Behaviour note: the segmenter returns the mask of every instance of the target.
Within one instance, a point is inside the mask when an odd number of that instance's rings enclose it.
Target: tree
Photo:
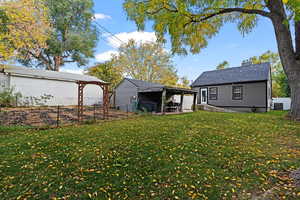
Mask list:
[[[190,88],[190,82],[186,76],[180,78],[180,83],[176,85],[179,87],[184,88]]]
[[[267,62],[271,63],[272,66],[275,70],[282,67],[279,55],[278,53],[275,53],[269,50],[269,51],[266,52],[259,56],[254,56],[242,62],[249,62],[253,64],[259,64]]]
[[[82,66],[88,63],[88,59],[94,57],[94,47],[96,46],[97,38],[97,34],[96,27],[92,25],[93,15],[94,17],[93,6],[93,0],[45,0],[49,10],[51,26],[53,29],[50,39],[47,40],[47,48],[40,48],[40,55],[35,54],[31,50],[25,49],[20,53],[27,55],[26,59],[20,59],[20,62],[28,66],[33,66],[42,67],[48,70],[58,71],[65,63],[75,63],[79,66]]]
[[[260,17],[264,17],[268,19],[272,22],[275,32],[280,57],[291,88],[291,93],[292,103],[290,112],[292,119],[300,120],[300,25],[300,2],[297,0],[232,0],[225,1],[213,0],[179,0],[175,1],[171,0],[125,0],[124,7],[130,19],[134,20],[140,29],[145,29],[145,21],[150,20],[154,22],[153,26],[160,41],[165,41],[164,36],[166,34],[170,35],[172,44],[172,53],[187,54],[186,46],[193,53],[198,53],[202,48],[206,47],[210,38],[217,34],[221,27],[228,22],[237,22],[238,28],[243,34],[248,33],[256,26]],[[295,37],[292,36],[291,28],[293,25],[295,32]]]
[[[123,75],[119,68],[114,67],[112,66],[112,62],[108,61],[109,62],[100,63],[95,65],[95,66],[88,68],[86,73],[89,75],[94,76],[106,82],[108,82],[111,84],[111,88],[115,88],[118,83],[122,80],[123,76]]]
[[[263,63],[268,62],[270,63],[272,68],[273,96],[276,97],[290,97],[291,91],[290,93],[290,88],[288,82],[287,76],[284,72],[283,67],[280,60],[279,54],[269,51],[266,52],[259,56],[254,56],[244,61],[243,62],[243,63],[247,63],[247,62],[255,64],[259,64]]]
[[[112,60],[113,67],[118,68],[124,75],[135,79],[147,81],[172,86],[176,86],[179,79],[176,71],[174,67],[171,59],[171,55],[166,51],[160,43],[145,43],[139,44],[133,40],[131,40],[126,44],[124,44],[119,48],[118,55],[115,55]]]
[[[224,69],[229,67],[229,62],[227,61],[223,61],[223,62],[217,65],[216,69],[219,70]]]
[[[5,1],[0,4],[1,8],[0,9],[0,62],[4,62],[11,59],[16,58],[24,58],[24,55],[16,53],[22,49],[27,49],[31,51],[33,55],[38,56],[40,48],[47,48],[46,41],[49,36],[49,32],[50,28],[48,20],[47,9],[43,1],[29,0],[18,0],[16,1]]]

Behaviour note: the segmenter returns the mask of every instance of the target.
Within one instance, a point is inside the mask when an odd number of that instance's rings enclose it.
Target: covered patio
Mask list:
[[[152,88],[141,89],[138,91],[139,107],[140,110],[147,109],[149,112],[149,110],[153,112],[165,114],[166,113],[176,113],[183,112],[183,108],[184,98],[187,95],[192,95],[193,97],[193,105],[191,109],[195,112],[196,108],[197,92],[193,90],[189,89],[182,88],[168,87],[150,87]],[[173,101],[176,95],[180,96],[180,102],[178,103]]]

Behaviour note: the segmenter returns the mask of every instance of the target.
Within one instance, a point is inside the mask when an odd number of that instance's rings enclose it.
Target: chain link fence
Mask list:
[[[103,110],[102,105],[95,105],[91,106],[84,106],[83,111],[82,120],[83,121],[79,122],[78,117],[78,106],[62,106],[40,107],[26,107],[4,108],[0,108],[0,126],[21,126],[44,127],[55,127],[66,126],[81,123],[90,123],[98,121],[111,120],[124,119],[135,116],[134,114],[127,111],[122,111],[114,109],[109,109],[108,118],[104,119]]]

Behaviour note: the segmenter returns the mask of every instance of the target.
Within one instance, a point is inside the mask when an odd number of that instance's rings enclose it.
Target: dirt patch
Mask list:
[[[0,113],[0,125],[5,126],[30,126],[37,127],[50,126],[48,127],[67,125],[78,123],[78,110],[76,106],[68,106],[64,107],[60,106],[61,107],[43,107],[9,108],[1,108]],[[103,109],[99,106],[85,106],[83,114],[83,122],[97,120],[104,120]],[[128,117],[133,116],[133,113],[128,113],[113,109],[109,110],[108,120],[122,119]]]

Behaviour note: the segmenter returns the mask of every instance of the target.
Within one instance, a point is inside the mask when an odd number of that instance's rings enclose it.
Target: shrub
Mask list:
[[[3,107],[7,107],[26,106],[44,106],[53,96],[48,94],[44,94],[39,97],[29,96],[24,96],[19,92],[15,92],[15,90],[12,86],[12,88],[8,88],[2,87],[3,89],[4,90],[0,92],[0,106]]]
[[[3,86],[4,90],[0,92],[0,106],[3,107],[12,107],[17,105],[17,103],[18,99],[22,98],[22,94],[18,92],[15,92],[14,88],[4,88]]]

